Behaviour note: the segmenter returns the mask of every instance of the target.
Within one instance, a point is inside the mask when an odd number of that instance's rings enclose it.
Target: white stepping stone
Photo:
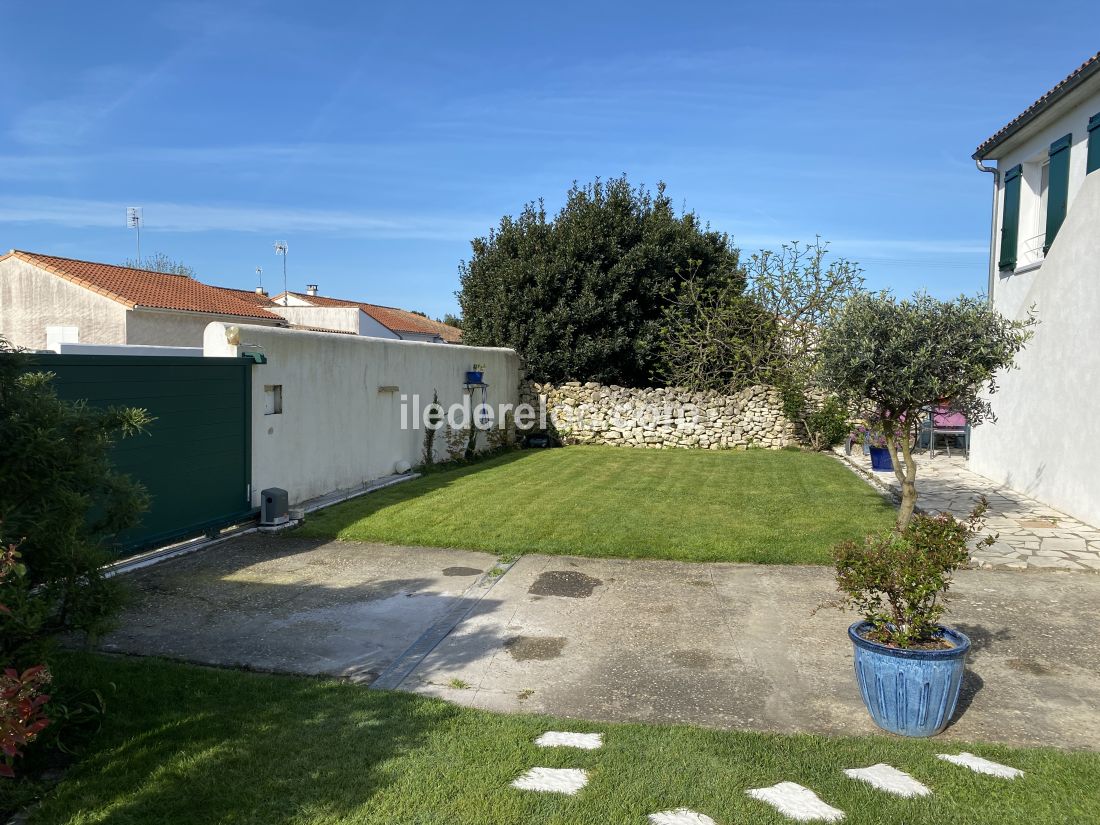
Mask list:
[[[544,792],[552,792],[573,795],[580,791],[588,783],[587,771],[580,769],[557,769],[541,767],[535,767],[511,783],[516,789]]]
[[[844,812],[825,803],[813,791],[794,782],[781,782],[771,787],[747,790],[747,794],[770,805],[786,816],[797,821],[806,822],[819,820],[827,822],[839,822],[845,817]]]
[[[1023,771],[979,757],[968,752],[963,752],[957,755],[943,754],[937,754],[938,758],[967,768],[978,773],[1009,779],[1023,776]]]
[[[847,769],[843,772],[850,777],[867,783],[879,790],[902,797],[926,796],[931,794],[931,790],[908,774],[884,763],[880,763],[867,768]]]
[[[716,825],[715,821],[708,816],[684,808],[647,815],[651,825]]]
[[[582,733],[551,731],[543,734],[535,740],[535,744],[541,747],[569,747],[590,750],[597,749],[602,746],[602,733]]]

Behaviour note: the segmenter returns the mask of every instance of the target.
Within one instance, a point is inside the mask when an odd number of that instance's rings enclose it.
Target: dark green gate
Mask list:
[[[199,535],[248,518],[255,512],[250,501],[251,459],[251,359],[172,356],[35,355],[32,369],[54,372],[57,395],[66,400],[85,399],[89,405],[144,407],[154,419],[147,433],[118,441],[112,452],[117,468],[143,483],[151,497],[150,509],[143,515],[141,524],[119,536],[119,551],[126,553]]]

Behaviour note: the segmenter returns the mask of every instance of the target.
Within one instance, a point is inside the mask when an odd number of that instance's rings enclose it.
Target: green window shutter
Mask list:
[[[1066,135],[1051,144],[1049,151],[1049,172],[1047,196],[1047,209],[1045,233],[1044,254],[1049,250],[1066,215],[1068,200],[1070,150],[1072,135]]]
[[[1100,112],[1090,118],[1088,125],[1088,146],[1087,155],[1086,174],[1090,173],[1100,168]]]
[[[1010,270],[1015,268],[1017,260],[1022,165],[1018,165],[1006,171],[1004,179],[1003,205],[999,262],[999,270]]]

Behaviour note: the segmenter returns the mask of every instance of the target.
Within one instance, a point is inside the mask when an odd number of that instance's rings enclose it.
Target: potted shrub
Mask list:
[[[871,457],[872,471],[893,471],[892,451],[889,445],[890,441],[880,429],[867,431],[866,442]]]
[[[954,715],[970,641],[963,633],[939,624],[953,572],[966,564],[970,554],[968,543],[980,530],[987,504],[983,498],[964,522],[948,514],[934,516],[915,514],[905,528],[870,534],[861,541],[847,541],[833,550],[840,599],[835,606],[857,610],[864,617],[850,626],[848,633],[854,648],[855,676],[867,709],[878,726],[895,734],[918,737],[932,736],[942,731]],[[995,538],[986,536],[979,545],[991,544]]]
[[[479,384],[483,383],[484,371],[485,369],[483,365],[478,364],[474,364],[471,370],[466,372],[466,384]]]

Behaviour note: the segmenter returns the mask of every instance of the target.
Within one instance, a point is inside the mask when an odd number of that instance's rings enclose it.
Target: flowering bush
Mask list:
[[[41,690],[52,680],[46,665],[38,665],[20,672],[14,668],[7,668],[0,676],[0,750],[4,759],[0,764],[0,776],[14,777],[13,761],[22,754],[22,748],[36,738],[50,723],[44,708],[50,697]]]
[[[860,424],[848,434],[852,444],[866,444],[872,447],[883,448],[887,447],[888,443],[888,438],[881,428],[864,424]]]
[[[843,597],[834,606],[857,610],[871,626],[867,637],[884,644],[904,648],[935,645],[938,632],[938,622],[945,609],[945,597],[953,573],[968,562],[970,554],[968,543],[981,530],[987,503],[983,497],[964,522],[948,514],[932,516],[917,513],[902,531],[893,529],[867,535],[862,541],[847,541],[833,549],[838,587]],[[978,545],[992,544],[996,537],[985,537]]]
[[[7,667],[0,676],[0,764],[0,776],[14,777],[13,762],[22,753],[22,748],[36,738],[39,733],[49,725],[44,708],[50,697],[41,690],[50,682],[51,676],[45,665],[36,665],[21,672],[13,667]],[[13,576],[18,579],[26,574],[16,546],[10,544],[0,552],[0,584]],[[0,602],[0,615],[7,621],[12,614],[11,608]]]

